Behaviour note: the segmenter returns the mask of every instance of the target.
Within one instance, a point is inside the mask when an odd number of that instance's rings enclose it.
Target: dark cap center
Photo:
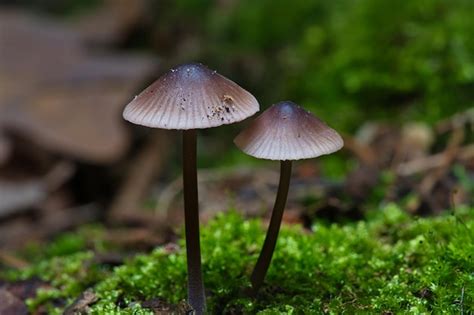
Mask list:
[[[214,72],[200,63],[189,63],[191,64],[186,64],[178,66],[177,68],[171,69],[171,73],[172,73],[183,79],[195,81],[199,81],[207,79],[211,75],[215,73],[215,70]]]
[[[300,110],[299,106],[294,103],[290,101],[283,101],[274,105],[274,107],[278,116],[282,117],[284,119],[290,118],[297,114],[298,110]]]

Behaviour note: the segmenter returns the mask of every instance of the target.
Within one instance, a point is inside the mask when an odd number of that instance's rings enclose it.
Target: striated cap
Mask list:
[[[198,63],[190,63],[170,70],[132,100],[126,107],[123,114],[124,118],[133,123],[149,127],[168,129],[203,129],[241,121],[259,111],[259,105],[255,97],[232,81]]]
[[[249,155],[259,158],[273,160],[297,160],[317,157],[321,155],[329,154],[341,149],[343,145],[343,141],[339,134],[318,118],[289,100],[273,105],[253,121],[250,126],[243,131],[234,139],[234,143],[242,150]]]

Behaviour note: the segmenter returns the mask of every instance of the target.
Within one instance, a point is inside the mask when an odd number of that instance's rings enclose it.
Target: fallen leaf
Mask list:
[[[150,75],[156,64],[152,58],[141,56],[123,55],[94,51],[89,48],[83,35],[67,24],[15,11],[0,11],[0,107],[0,130],[19,135],[49,150],[70,156],[77,159],[99,163],[107,163],[119,159],[126,150],[129,140],[121,115],[122,108],[144,78]]]

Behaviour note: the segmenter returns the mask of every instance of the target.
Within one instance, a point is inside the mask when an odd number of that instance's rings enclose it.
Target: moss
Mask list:
[[[474,218],[473,209],[465,208],[458,210],[458,214],[432,218],[413,218],[394,205],[388,205],[369,214],[367,220],[345,225],[314,224],[311,232],[296,226],[284,226],[265,285],[256,300],[247,298],[243,292],[248,285],[248,277],[265,235],[260,220],[246,220],[234,212],[218,216],[202,229],[203,262],[209,308],[212,313],[278,314],[359,313],[444,313],[474,312]],[[112,270],[94,262],[93,253],[81,251],[45,260],[27,270],[10,274],[10,278],[39,277],[51,283],[53,289],[41,291],[37,298],[29,302],[29,306],[47,305],[52,313],[58,313],[85,288],[92,287],[99,298],[90,311],[94,314],[152,314],[139,306],[141,301],[157,297],[176,304],[186,297],[185,255],[182,240],[179,248],[172,250],[167,247],[156,248],[152,253],[139,255]],[[58,306],[61,299],[65,302]]]

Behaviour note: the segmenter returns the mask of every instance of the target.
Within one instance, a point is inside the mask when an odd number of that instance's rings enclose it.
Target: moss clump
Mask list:
[[[459,214],[433,218],[412,218],[394,205],[389,205],[377,212],[373,212],[366,220],[347,225],[327,225],[316,223],[310,233],[296,226],[283,227],[266,283],[256,300],[248,298],[242,293],[264,237],[264,231],[259,220],[246,220],[236,213],[222,214],[203,227],[202,238],[204,277],[208,291],[209,310],[213,313],[278,314],[361,313],[444,313],[474,312],[474,209],[460,208]],[[121,266],[111,269],[103,268],[93,260],[93,252],[78,252],[46,260],[16,276],[21,278],[37,276],[51,283],[53,289],[41,292],[38,298],[30,302],[31,307],[49,303],[51,312],[60,312],[64,306],[52,308],[52,301],[62,299],[69,303],[85,288],[92,287],[99,299],[91,308],[92,314],[152,314],[149,310],[142,308],[139,302],[156,297],[176,304],[186,297],[185,255],[182,241],[179,248],[172,250],[166,247],[161,247],[146,255],[138,255]]]

